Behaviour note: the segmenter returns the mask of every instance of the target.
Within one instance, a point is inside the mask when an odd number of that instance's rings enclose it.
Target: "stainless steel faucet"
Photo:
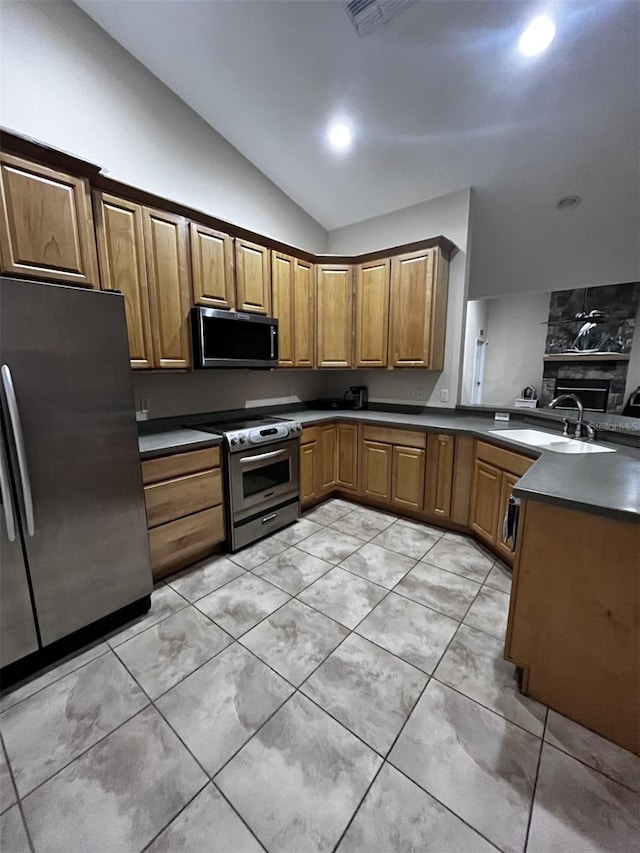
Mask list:
[[[574,394],[569,393],[567,394],[562,394],[552,400],[548,407],[552,408],[556,408],[560,402],[567,400],[573,401],[576,405],[578,409],[578,416],[575,425],[574,437],[578,439],[582,438],[583,434],[583,427],[586,432],[588,440],[593,440],[595,437],[595,431],[591,424],[584,420],[584,407],[581,400]],[[567,417],[562,420],[564,425],[563,434],[569,436],[569,430],[570,422]]]

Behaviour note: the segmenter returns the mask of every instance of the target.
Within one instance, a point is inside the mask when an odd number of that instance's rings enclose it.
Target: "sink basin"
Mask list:
[[[489,430],[490,433],[499,436],[527,445],[555,452],[569,454],[602,453],[616,452],[613,448],[543,432],[538,430],[530,429],[517,429],[497,429]]]

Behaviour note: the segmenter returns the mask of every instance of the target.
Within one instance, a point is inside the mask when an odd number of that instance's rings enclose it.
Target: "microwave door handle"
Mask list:
[[[17,401],[15,393],[11,371],[8,365],[2,364],[1,371],[2,385],[4,389],[12,433],[17,456],[19,472],[24,504],[26,526],[28,535],[33,538],[35,531],[33,502],[30,481],[27,466],[23,434]]]
[[[3,447],[0,447],[0,494],[1,496],[6,529],[9,542],[14,542],[16,538],[16,533],[14,511],[7,464]]]
[[[275,358],[275,340],[276,330],[272,325],[271,329],[270,342],[270,358],[273,359]]]

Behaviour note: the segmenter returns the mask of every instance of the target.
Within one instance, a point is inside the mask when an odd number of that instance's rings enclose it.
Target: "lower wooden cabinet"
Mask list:
[[[477,536],[495,548],[507,562],[511,563],[513,559],[512,543],[505,541],[503,535],[503,523],[512,489],[532,463],[532,459],[478,440],[476,447],[476,453],[469,514],[469,526]]]
[[[501,484],[501,471],[495,467],[477,459],[474,466],[474,476],[472,490],[470,513],[470,525],[473,531],[481,538],[491,544],[495,543],[498,520]]]
[[[380,501],[390,502],[391,498],[392,458],[392,445],[363,439],[362,446],[362,467],[361,490],[364,495]]]
[[[214,447],[142,461],[142,468],[153,576],[157,580],[212,553],[225,538],[222,485],[219,447]]]
[[[409,447],[393,446],[391,493],[391,503],[396,506],[408,508],[415,511],[423,510],[424,500],[425,454],[424,450]]]
[[[318,444],[316,439],[309,440],[304,444],[304,433],[303,431],[302,442],[300,449],[300,492],[301,504],[304,506],[314,502],[317,496],[317,488],[318,472],[317,468],[318,450]]]
[[[358,486],[357,466],[358,456],[358,429],[356,424],[338,423],[336,427],[337,452],[336,471],[336,485],[342,489],[356,490]]]
[[[317,470],[318,474],[317,493],[320,496],[333,490],[336,485],[337,451],[337,447],[336,424],[325,425],[319,425],[318,432],[318,457]]]
[[[454,482],[454,465],[455,439],[454,435],[432,433],[428,435],[427,446],[425,509],[430,514],[444,518],[449,518],[451,514]]]

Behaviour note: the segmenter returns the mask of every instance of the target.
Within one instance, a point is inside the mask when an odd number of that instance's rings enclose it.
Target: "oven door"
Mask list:
[[[234,520],[249,516],[264,507],[296,497],[299,493],[299,443],[296,439],[276,443],[257,448],[230,454],[229,460],[231,509]]]

